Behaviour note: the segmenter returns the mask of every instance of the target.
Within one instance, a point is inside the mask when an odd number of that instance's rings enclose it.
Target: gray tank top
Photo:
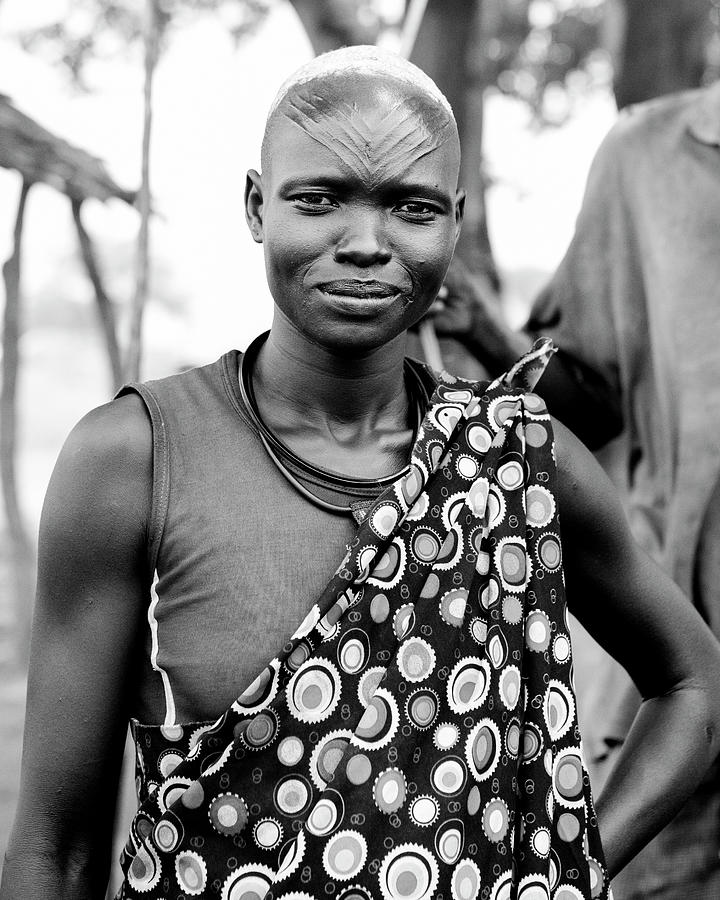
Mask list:
[[[148,630],[135,717],[145,723],[166,726],[212,720],[219,716],[286,642],[312,606],[343,559],[357,527],[352,518],[327,512],[308,501],[288,482],[268,456],[238,386],[239,351],[231,351],[212,364],[155,381],[127,386],[122,393],[135,392],[143,399],[151,419],[153,436],[153,499],[148,538],[149,568],[155,575],[148,611]]]

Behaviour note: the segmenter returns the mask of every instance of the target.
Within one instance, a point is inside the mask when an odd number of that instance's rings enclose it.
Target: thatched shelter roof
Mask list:
[[[53,134],[16,108],[6,95],[0,94],[0,166],[17,170],[25,180],[31,183],[40,182],[50,185],[74,200],[119,198],[132,206],[137,192],[123,189],[114,182],[99,159]]]

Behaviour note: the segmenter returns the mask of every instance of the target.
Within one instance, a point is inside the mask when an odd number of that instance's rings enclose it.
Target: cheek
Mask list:
[[[269,278],[281,276],[285,278],[302,273],[309,263],[309,258],[312,254],[310,234],[303,234],[299,229],[289,228],[284,225],[267,228],[264,235],[264,254],[267,273]]]
[[[314,262],[332,252],[332,236],[327,217],[320,216],[314,217],[270,216],[265,220],[264,249],[268,277],[281,273],[287,277],[304,275]]]
[[[454,251],[454,235],[446,229],[429,231],[423,234],[414,234],[406,241],[402,254],[405,263],[411,271],[417,287],[423,295],[432,294],[433,298],[441,286]]]

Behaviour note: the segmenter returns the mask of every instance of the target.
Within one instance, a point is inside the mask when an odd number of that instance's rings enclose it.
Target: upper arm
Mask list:
[[[685,683],[702,680],[710,672],[717,670],[720,647],[694,608],[671,579],[634,541],[615,489],[601,468],[582,444],[561,423],[555,422],[559,498],[564,562],[569,608],[603,647],[624,666],[645,698],[666,693]]]
[[[40,528],[37,595],[33,621],[21,795],[10,854],[54,853],[59,846],[72,852],[85,846],[108,851],[118,777],[136,668],[133,664],[142,641],[142,625],[149,586],[146,547],[152,488],[152,430],[141,400],[133,394],[93,411],[76,426],[63,447],[48,488]]]

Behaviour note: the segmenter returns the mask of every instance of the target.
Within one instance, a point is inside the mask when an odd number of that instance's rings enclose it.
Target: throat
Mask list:
[[[398,472],[408,463],[413,441],[423,413],[422,386],[414,383],[401,358],[397,365],[373,367],[363,360],[355,373],[349,365],[336,372],[325,360],[314,358],[311,364],[293,354],[278,354],[272,343],[272,334],[265,343],[253,342],[244,359],[241,380],[260,421],[274,439],[302,461],[321,469],[360,479],[385,478]]]
[[[391,424],[373,426],[368,424],[321,422],[318,427],[275,427],[275,435],[298,456],[315,467],[357,479],[375,479],[387,477],[401,470],[408,462],[414,435],[413,423],[409,422],[406,409],[404,421],[395,426]]]

